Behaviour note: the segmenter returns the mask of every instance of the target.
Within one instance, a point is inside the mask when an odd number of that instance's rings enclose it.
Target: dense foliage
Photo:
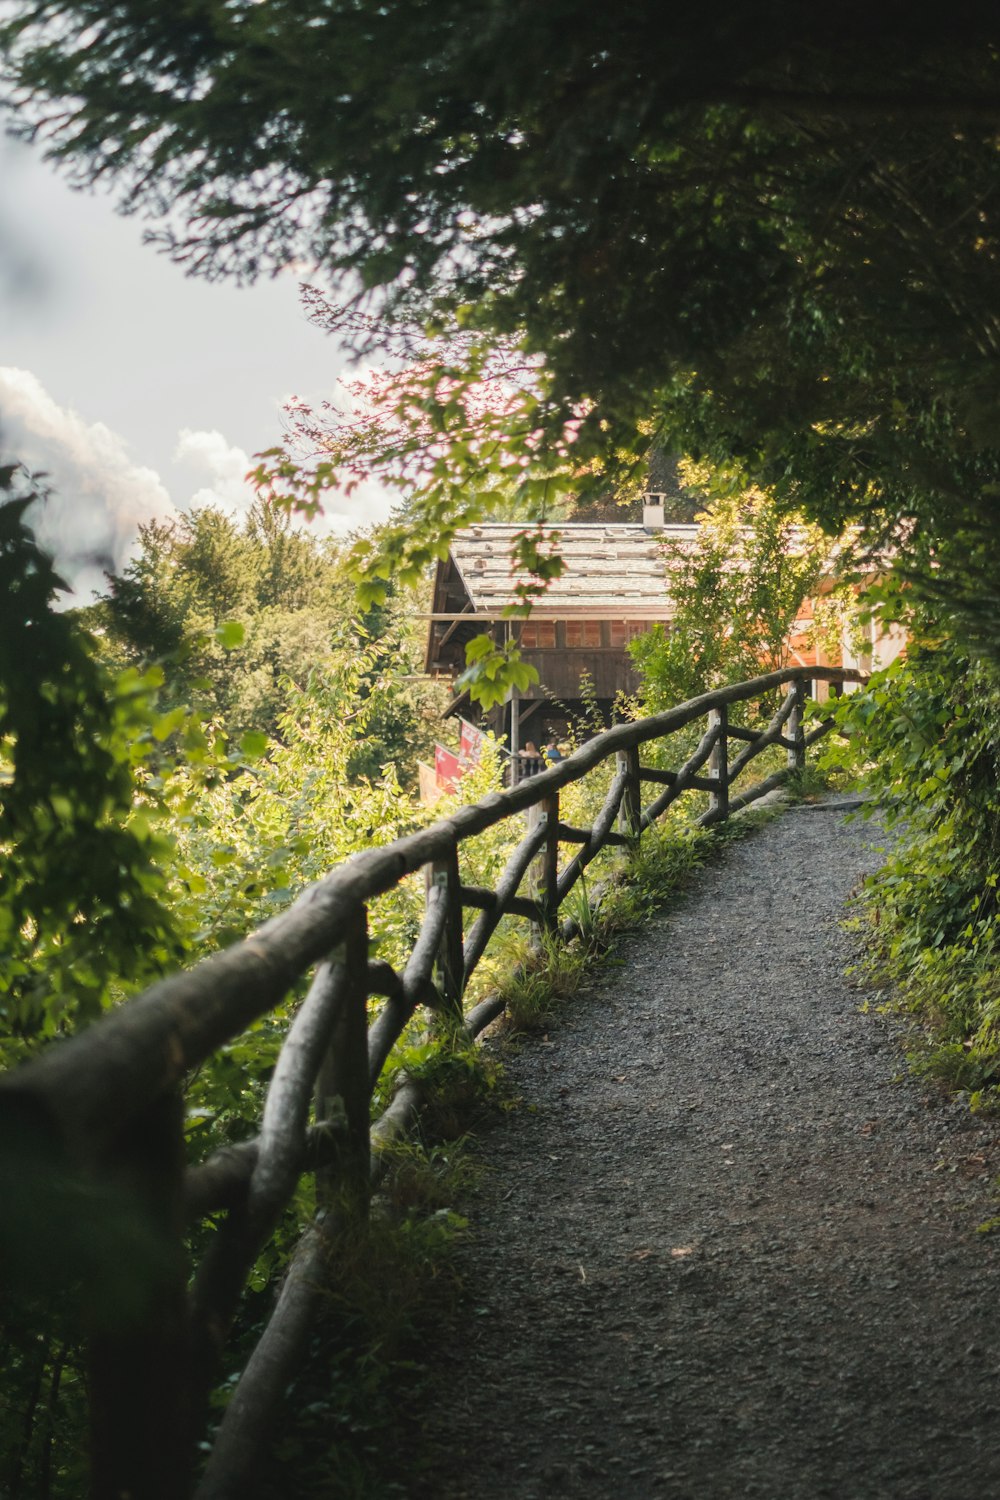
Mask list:
[[[338,284],[331,320],[359,347],[393,354],[392,382],[372,394],[373,421],[333,415],[310,454],[285,447],[262,462],[261,484],[298,505],[372,472],[414,488],[404,522],[355,559],[369,605],[385,606],[394,582],[418,579],[457,523],[509,502],[548,517],[560,494],[595,495],[635,479],[650,448],[700,457],[737,493],[751,483],[834,532],[858,522],[869,545],[891,540],[897,573],[934,608],[905,607],[915,640],[908,657],[842,710],[864,734],[878,789],[898,799],[902,841],[872,889],[884,964],[933,1022],[956,1077],[978,1092],[995,1078],[998,1050],[997,774],[1000,731],[998,573],[1000,279],[996,128],[1000,110],[1000,16],[982,0],[937,12],[902,5],[721,4],[701,10],[508,1],[197,0],[169,9],[134,0],[13,0],[0,23],[0,103],[83,183],[115,178],[126,206],[160,213],[172,251],[195,272],[249,277],[301,259],[318,263]],[[188,948],[234,938],[328,862],[414,816],[391,769],[392,735],[376,727],[397,639],[380,614],[366,620],[366,638],[337,636],[330,560],[261,510],[244,532],[208,512],[144,534],[142,552],[102,606],[104,660],[51,602],[59,584],[22,523],[27,494],[5,470],[0,488],[18,498],[0,512],[2,736],[0,986],[11,1058],[91,1015]],[[276,1036],[265,1027],[198,1081],[190,1129],[207,1144],[236,1135],[265,1085]],[[709,551],[688,589],[730,609],[740,650],[771,649],[786,608],[782,577],[762,607]],[[74,1367],[66,1345],[15,1348],[19,1386],[31,1413]],[[662,639],[649,645],[650,693],[671,694],[687,667]],[[388,952],[412,920],[406,892],[375,924]],[[558,565],[526,529],[523,547],[543,587]],[[729,671],[702,631],[699,671]],[[367,293],[378,315],[360,319],[339,304]],[[196,697],[215,723],[208,734],[187,711]],[[47,1489],[48,1438],[31,1462]],[[769,534],[760,528],[760,548],[782,574]],[[251,737],[231,755],[221,731]]]
[[[641,700],[647,712],[656,712],[728,682],[738,682],[789,664],[797,622],[805,644],[814,645],[818,636],[826,647],[838,650],[847,609],[843,583],[835,587],[833,553],[828,540],[815,528],[796,524],[760,494],[751,493],[730,501],[718,499],[702,514],[699,532],[691,541],[664,540],[671,606],[670,628],[659,626],[636,638],[629,648],[642,673]]]
[[[239,728],[239,695],[226,700],[227,677],[239,678],[240,639],[253,633],[256,608],[239,566],[250,536],[219,517],[194,516],[170,532],[149,533],[128,577],[129,624],[154,622],[147,636],[110,623],[118,591],[88,618],[103,634],[90,635],[72,613],[55,607],[61,585],[26,522],[44,496],[12,468],[0,475],[9,502],[0,507],[0,742],[3,762],[0,780],[0,918],[4,939],[0,976],[0,1065],[8,1066],[69,1032],[186,958],[238,940],[348,854],[412,828],[427,815],[400,786],[386,751],[387,725],[404,743],[412,683],[402,683],[404,712],[394,704],[393,670],[407,676],[397,634],[364,640],[341,619],[341,645],[318,653],[298,685],[278,678],[282,709],[274,738],[251,729],[231,753],[218,721],[228,713]],[[84,1485],[85,1371],[78,1320],[64,1282],[90,1247],[90,1209],[74,1202],[72,1234],[52,1225],[52,1246],[34,1245],[39,1284],[0,1301],[6,1401],[0,1416],[0,1490],[12,1496],[78,1492]],[[219,1052],[189,1083],[186,1124],[192,1158],[254,1134],[277,1052],[299,994]],[[374,950],[398,963],[415,935],[423,906],[423,886],[410,882],[371,913]],[[315,1204],[307,1184],[253,1271],[252,1291],[263,1294]],[[187,548],[207,535],[216,550],[203,576],[221,592],[208,609]],[[21,1215],[14,1206],[3,1251],[16,1250]],[[201,696],[218,722],[209,728],[189,704]],[[484,765],[475,786],[481,793],[495,780],[495,765]],[[152,645],[171,648],[153,665],[144,654]],[[235,604],[246,625],[221,616]],[[251,1297],[247,1327],[260,1314]]]
[[[197,509],[172,522],[141,525],[137,553],[120,575],[109,576],[107,595],[84,615],[109,666],[146,668],[159,662],[167,668],[159,695],[161,707],[191,706],[232,740],[262,749],[267,737],[282,737],[281,725],[300,696],[332,667],[363,661],[365,671],[354,680],[353,693],[365,712],[353,716],[354,740],[349,772],[377,778],[383,765],[394,762],[405,785],[414,785],[416,757],[429,755],[444,702],[442,693],[419,677],[420,634],[392,587],[385,600],[359,617],[340,547],[293,526],[289,517],[258,502],[242,522],[217,509]]]
[[[999,631],[983,603],[994,563],[996,498],[1000,472],[994,369],[998,344],[996,166],[999,17],[983,0],[943,13],[891,3],[824,10],[779,0],[752,9],[731,0],[702,12],[482,0],[431,6],[200,0],[162,14],[137,0],[18,0],[3,23],[4,93],[16,129],[36,133],[80,181],[116,179],[127,205],[161,212],[174,252],[201,273],[252,275],[302,257],[340,278],[341,294],[379,288],[382,309],[439,339],[423,383],[424,410],[441,433],[465,434],[467,399],[498,340],[508,340],[528,370],[527,422],[507,435],[550,493],[556,453],[573,437],[567,484],[607,488],[607,473],[631,471],[652,440],[723,463],[837,530],[848,518],[891,530],[906,551],[914,522],[936,543],[932,578],[945,580],[948,608],[976,621],[979,636],[996,646]],[[440,460],[465,476],[466,491],[491,488],[481,452],[460,443]],[[432,545],[461,484],[422,515]],[[357,337],[382,347],[384,322]]]
[[[6,1063],[82,1018],[91,1019],[107,1003],[115,986],[151,977],[167,962],[179,959],[183,944],[177,921],[166,902],[160,863],[166,848],[157,824],[162,801],[145,774],[159,737],[167,727],[150,700],[155,677],[132,671],[113,677],[95,658],[92,646],[67,614],[53,608],[63,586],[25,521],[25,511],[40,498],[29,478],[8,467],[0,475],[0,633],[0,935],[0,1056]],[[177,717],[168,726],[185,741],[192,786],[203,780],[210,751],[203,734]]]
[[[144,527],[138,557],[110,585],[108,597],[79,616],[55,607],[62,586],[26,521],[45,496],[13,467],[0,473],[8,501],[0,507],[0,747],[0,839],[5,857],[0,881],[2,1060],[6,1063],[96,1014],[187,955],[236,941],[353,851],[396,836],[426,817],[404,786],[415,780],[415,762],[436,731],[440,694],[412,677],[406,622],[379,608],[362,624],[348,613],[354,595],[325,548],[255,511],[243,527],[216,511],[196,512],[173,525]],[[395,958],[406,944],[403,933],[389,945]],[[386,932],[403,922],[387,914]],[[496,776],[491,761],[482,789]]]
[[[972,658],[940,629],[932,616],[890,586],[883,606],[885,613],[901,614],[913,635],[907,654],[874,678],[867,691],[847,696],[839,706],[840,726],[850,737],[847,750],[829,752],[831,762],[861,763],[868,786],[891,830],[885,864],[866,884],[864,900],[872,977],[895,986],[889,998],[910,1008],[924,1027],[927,1043],[916,1060],[971,1093],[974,1102],[1000,1097],[1000,679],[994,666]]]
[[[328,655],[336,627],[350,618],[351,601],[334,552],[262,505],[254,505],[243,524],[220,510],[205,507],[170,522],[152,521],[140,526],[137,551],[120,575],[108,577],[108,595],[89,615],[92,626],[100,632],[109,658],[131,666],[170,657],[172,671],[164,692],[175,702],[198,702],[203,711],[237,734],[255,728],[272,734],[286,702],[281,683],[294,671],[304,680],[313,666]],[[239,652],[227,652],[214,633],[228,621],[244,627]]]

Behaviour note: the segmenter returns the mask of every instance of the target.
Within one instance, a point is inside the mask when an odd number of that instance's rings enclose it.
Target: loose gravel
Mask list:
[[[879,1016],[859,1012],[863,997],[843,975],[852,949],[842,925],[845,901],[861,875],[879,862],[872,826],[828,810],[788,813],[725,851],[674,906],[628,937],[560,1015],[556,1026],[505,1062],[518,1105],[479,1139],[483,1180],[466,1206],[474,1234],[460,1252],[464,1294],[427,1353],[432,1373],[412,1422],[424,1439],[409,1491],[415,1500],[539,1500],[551,1496],[627,1500],[982,1500],[1000,1494],[999,1238],[976,1231],[997,1209],[991,1184],[1000,1168],[1000,1129],[905,1075],[897,1031]]]

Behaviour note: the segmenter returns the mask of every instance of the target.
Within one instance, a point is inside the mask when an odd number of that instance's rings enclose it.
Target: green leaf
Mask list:
[[[215,632],[215,638],[223,650],[231,651],[243,645],[245,640],[245,628],[239,621],[231,620],[219,625]]]
[[[466,661],[470,663],[480,662],[496,651],[495,643],[490,635],[484,633],[476,636],[467,643],[465,651]]]
[[[260,731],[249,731],[243,735],[240,741],[240,749],[243,756],[247,759],[257,759],[266,753],[269,743],[268,735]]]

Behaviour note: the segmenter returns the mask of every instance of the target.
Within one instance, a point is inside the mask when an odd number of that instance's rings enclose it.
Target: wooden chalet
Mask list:
[[[457,679],[465,667],[465,646],[472,637],[489,630],[498,642],[517,641],[524,659],[537,669],[540,683],[489,713],[485,726],[515,753],[530,742],[540,747],[551,738],[561,739],[569,722],[596,706],[606,722],[612,722],[616,698],[636,691],[639,680],[627,648],[635,636],[671,618],[668,566],[661,541],[693,542],[699,529],[696,523],[664,525],[661,505],[646,505],[643,522],[594,521],[557,524],[559,552],[567,565],[562,576],[552,582],[526,622],[502,617],[520,579],[511,562],[511,546],[524,524],[484,523],[461,530],[436,572],[425,671]],[[846,636],[822,650],[813,629],[814,601],[806,600],[787,640],[787,660],[796,665],[885,665],[905,644],[898,632],[869,631],[871,639],[859,647]],[[480,719],[465,693],[454,697],[446,712]],[[826,696],[826,683],[816,683],[817,696]]]
[[[616,696],[636,690],[639,681],[626,647],[636,635],[671,617],[661,539],[666,536],[688,541],[697,533],[697,525],[662,525],[662,512],[651,506],[644,523],[565,523],[554,526],[566,568],[562,576],[552,582],[527,621],[504,620],[502,609],[512,601],[519,575],[512,571],[510,552],[514,537],[525,529],[524,524],[482,523],[457,533],[446,561],[437,564],[425,670],[456,678],[465,668],[465,646],[472,637],[488,629],[499,642],[515,639],[525,660],[538,670],[540,682],[491,714],[487,727],[515,750],[530,741],[540,746],[550,737],[562,737],[568,722],[595,702],[606,722],[612,720]],[[448,713],[470,713],[468,695],[460,694],[450,704]],[[585,692],[581,681],[586,677],[591,685]]]

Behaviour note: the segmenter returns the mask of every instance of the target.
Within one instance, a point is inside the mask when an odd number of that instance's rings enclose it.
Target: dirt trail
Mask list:
[[[412,1477],[413,1500],[538,1500],[552,1496],[623,1500],[970,1500],[1000,1495],[1000,1237],[975,1231],[996,1210],[989,1184],[1000,1170],[1000,1128],[936,1097],[903,1072],[897,1040],[881,1019],[859,1014],[859,995],[842,977],[851,949],[839,924],[850,888],[878,861],[871,828],[825,809],[790,812],[727,851],[678,905],[626,940],[541,1042],[531,1042],[506,1068],[520,1106],[480,1139],[484,1182],[467,1206],[475,1237],[462,1251],[465,1300],[429,1355],[436,1372],[415,1416],[426,1432],[422,1478]]]

